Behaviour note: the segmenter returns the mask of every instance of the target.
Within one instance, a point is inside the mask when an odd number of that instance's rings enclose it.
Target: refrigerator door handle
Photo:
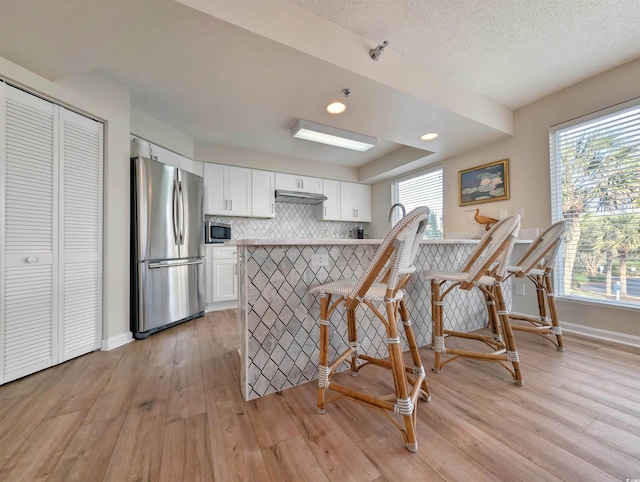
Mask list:
[[[148,266],[151,269],[166,268],[186,266],[193,265],[204,264],[202,259],[197,260],[177,263],[163,263],[161,262],[149,263]]]
[[[185,212],[184,193],[183,189],[182,182],[178,182],[179,196],[179,202],[180,224],[180,235],[179,244],[184,246],[185,230],[185,220],[186,216]]]
[[[176,245],[180,245],[179,240],[180,233],[178,232],[179,226],[179,220],[180,212],[179,214],[178,193],[178,181],[174,179],[174,182],[172,198],[173,220],[173,224],[174,240]]]

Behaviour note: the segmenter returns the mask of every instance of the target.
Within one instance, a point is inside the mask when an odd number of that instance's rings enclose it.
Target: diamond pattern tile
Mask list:
[[[247,401],[303,383],[317,378],[319,300],[307,292],[310,287],[332,279],[359,277],[369,264],[376,247],[371,245],[359,246],[326,245],[322,246],[239,246],[241,263],[238,271],[241,281],[239,300],[239,311],[242,322],[240,337],[243,393]],[[486,326],[486,309],[483,296],[476,290],[469,292],[455,290],[445,298],[445,326],[458,331],[471,331]],[[432,327],[429,283],[420,276],[413,276],[407,288],[407,304],[418,346],[430,345]],[[456,270],[467,259],[474,245],[470,244],[434,244],[426,243],[421,245],[416,261],[418,274],[427,269]],[[370,356],[387,357],[386,336],[380,322],[371,311],[360,306],[357,311],[361,349]],[[339,308],[331,316],[329,355],[331,359],[346,349],[346,326],[343,309]],[[328,253],[329,262],[327,267],[311,267],[309,260],[312,253]],[[510,282],[505,283],[506,302],[511,305]],[[289,209],[288,221],[293,224],[297,209]],[[297,231],[293,237],[306,237]],[[409,349],[403,339],[402,350]],[[283,233],[277,233],[273,237],[284,237]],[[256,222],[243,219],[242,223]]]
[[[210,216],[206,219],[216,222],[232,224],[232,239],[266,239],[281,238],[288,239],[347,238],[349,232],[362,225],[357,223],[343,222],[331,222],[319,221],[321,205],[310,205],[275,203],[275,217],[270,219]],[[283,251],[277,248],[281,253],[272,253],[271,257],[276,264],[280,261]]]

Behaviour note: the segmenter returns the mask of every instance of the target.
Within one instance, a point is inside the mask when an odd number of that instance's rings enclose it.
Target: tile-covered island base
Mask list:
[[[241,375],[242,391],[246,401],[301,384],[317,378],[319,298],[308,293],[309,287],[339,278],[359,278],[367,267],[380,240],[240,240],[229,243],[238,247],[238,327],[240,338]],[[406,304],[411,317],[418,346],[431,345],[431,324],[430,285],[419,275],[426,269],[455,270],[466,260],[477,241],[467,240],[422,241],[416,260],[417,273],[408,284]],[[485,301],[478,289],[470,292],[455,290],[445,301],[445,326],[456,331],[470,331],[483,327],[487,324]],[[363,351],[372,357],[387,357],[386,345],[383,341],[384,331],[371,311],[361,306],[357,310],[359,340]],[[331,318],[329,359],[346,349],[346,323],[343,317],[345,311],[338,308]],[[311,257],[315,254],[327,254],[328,262],[326,266],[311,266]],[[505,287],[508,306],[511,306],[511,290],[508,281]]]

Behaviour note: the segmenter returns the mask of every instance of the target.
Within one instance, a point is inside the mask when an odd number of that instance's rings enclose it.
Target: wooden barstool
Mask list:
[[[391,230],[376,251],[368,268],[359,279],[344,279],[313,287],[309,293],[320,293],[320,343],[317,410],[323,414],[327,404],[343,397],[383,412],[403,434],[406,448],[412,452],[417,452],[416,423],[417,397],[429,400],[429,393],[422,364],[404,299],[404,291],[411,275],[417,270],[413,264],[421,238],[429,216],[429,208],[420,207],[407,214]],[[333,375],[343,362],[348,362],[354,377],[364,366],[373,365],[389,369],[393,377],[395,391],[389,395],[378,397],[356,391],[333,381]],[[375,358],[362,353],[358,339],[358,323],[356,319],[356,308],[361,304],[371,310],[386,332],[388,359]],[[346,309],[348,348],[330,363],[328,359],[329,345],[329,317],[337,307],[342,305]],[[400,334],[398,328],[398,317],[402,320],[406,339],[412,359],[413,367],[406,367],[400,345]],[[395,420],[396,416],[400,416],[402,424]],[[384,310],[377,309],[383,302]],[[336,393],[328,397],[329,391]],[[332,302],[333,295],[338,298]]]
[[[520,217],[516,215],[504,219],[495,224],[483,237],[473,251],[463,267],[457,272],[449,272],[428,270],[424,272],[425,279],[431,281],[431,293],[433,329],[432,336],[432,346],[435,353],[434,372],[439,373],[446,364],[461,357],[497,362],[510,372],[516,384],[523,385],[519,361],[503,293],[502,284],[520,225]],[[464,290],[479,289],[489,301],[487,305],[489,313],[490,326],[494,331],[489,335],[452,331],[444,328],[443,312],[444,298],[456,288]],[[445,347],[445,339],[449,337],[455,337],[471,340],[481,341],[493,350],[488,352]],[[512,363],[512,369],[507,366],[504,362]]]
[[[562,242],[567,223],[562,220],[555,223],[535,239],[529,248],[516,264],[508,267],[508,277],[513,276],[520,278],[526,277],[532,281],[536,289],[539,314],[535,316],[513,312],[509,314],[510,319],[527,322],[523,324],[512,324],[513,330],[538,334],[556,346],[557,350],[564,351],[562,332],[555,302],[555,294],[553,288],[553,269],[556,257]],[[555,336],[555,340],[551,337],[545,335]]]

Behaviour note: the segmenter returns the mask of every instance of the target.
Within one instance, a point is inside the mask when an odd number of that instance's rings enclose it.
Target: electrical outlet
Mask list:
[[[507,209],[503,209],[499,211],[499,219],[501,220],[505,219],[508,215],[508,213]]]
[[[515,283],[515,294],[519,296],[525,296],[525,285],[521,283]]]
[[[310,263],[311,267],[318,267],[327,266],[328,264],[328,254],[323,254],[317,253],[311,255]]]
[[[474,214],[469,213],[468,216],[468,223],[471,224],[475,224]]]
[[[525,218],[525,215],[524,208],[519,208],[515,209],[515,214],[520,215],[521,220]]]

